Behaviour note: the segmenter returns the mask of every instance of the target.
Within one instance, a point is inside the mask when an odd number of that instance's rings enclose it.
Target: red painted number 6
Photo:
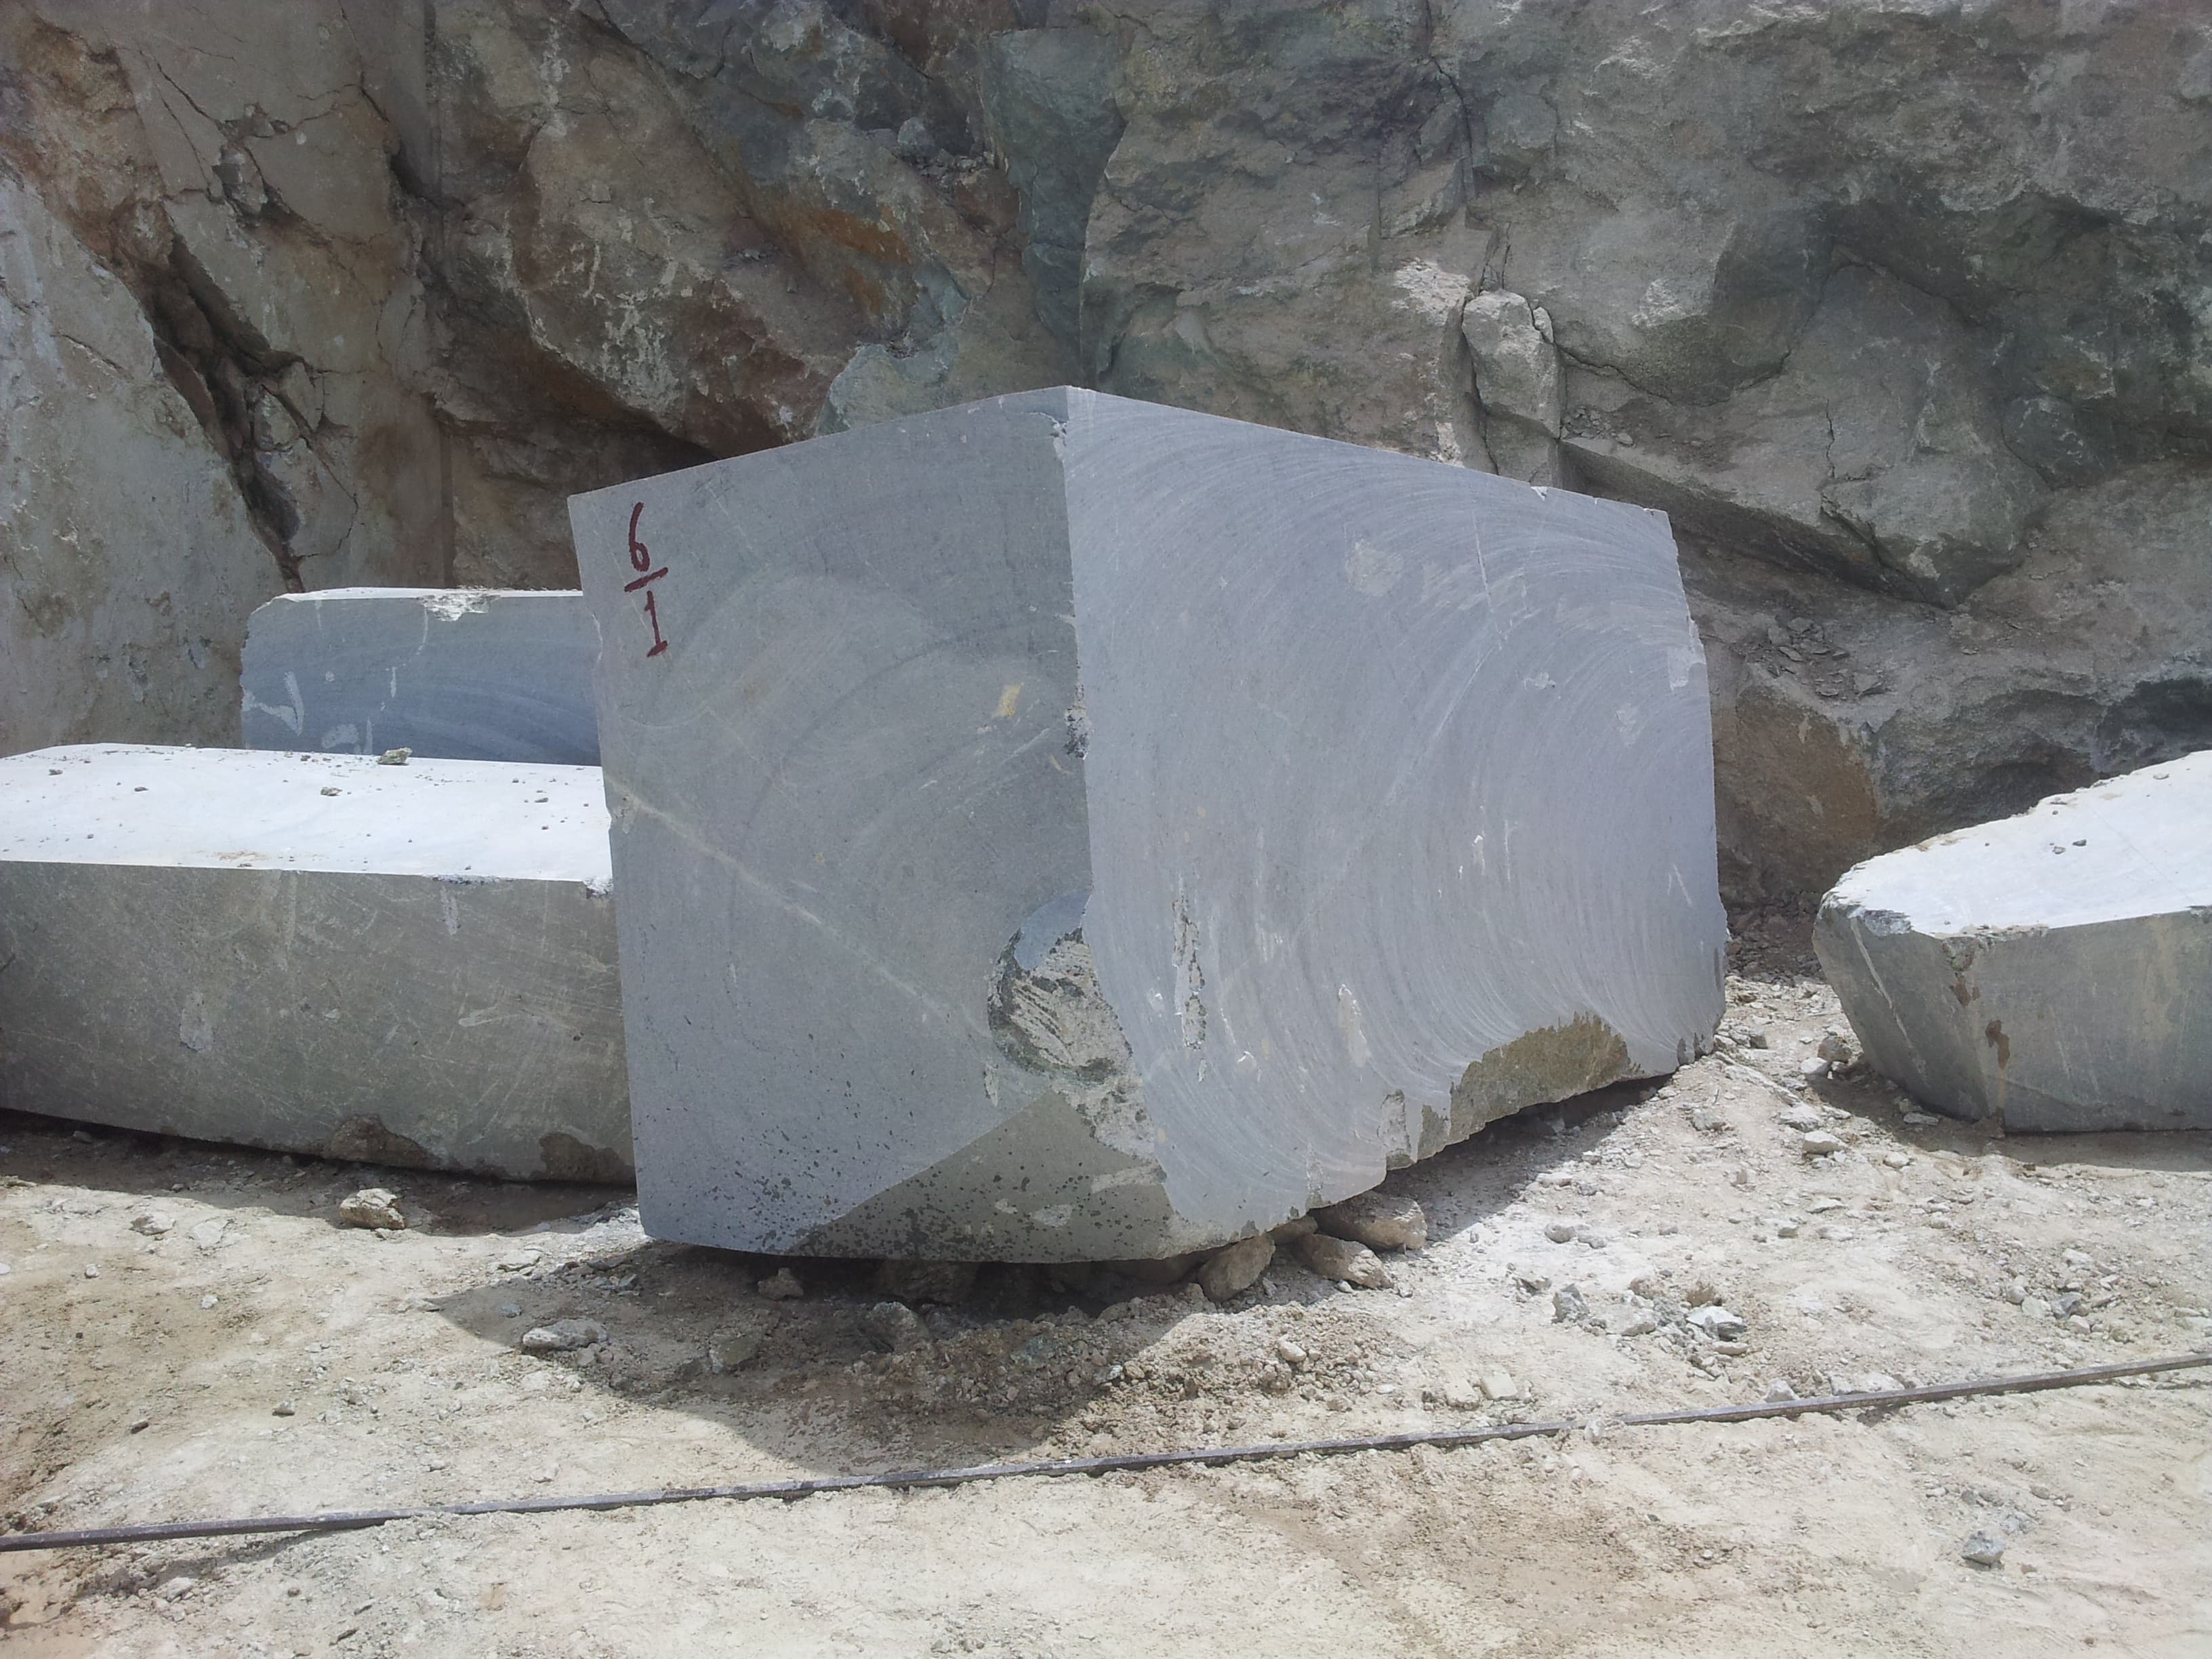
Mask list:
[[[625,592],[644,592],[643,608],[653,631],[654,643],[647,653],[647,659],[658,656],[667,651],[670,644],[661,635],[655,594],[650,591],[652,584],[669,574],[666,566],[652,569],[650,551],[638,538],[638,528],[644,506],[642,501],[634,504],[629,520],[627,547],[632,568],[644,574],[625,585]]]

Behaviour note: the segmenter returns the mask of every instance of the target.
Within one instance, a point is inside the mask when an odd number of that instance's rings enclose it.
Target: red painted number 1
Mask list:
[[[643,609],[653,630],[654,644],[646,654],[648,659],[660,655],[669,649],[669,642],[661,635],[655,596],[650,590],[651,585],[669,573],[666,566],[653,568],[650,551],[639,538],[638,528],[644,505],[641,501],[634,504],[629,521],[628,547],[631,568],[643,574],[625,585],[625,592],[644,592]]]

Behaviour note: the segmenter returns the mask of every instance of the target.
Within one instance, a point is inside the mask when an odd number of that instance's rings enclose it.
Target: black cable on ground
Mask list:
[[[712,1500],[787,1499],[866,1488],[914,1489],[946,1487],[1015,1478],[1097,1474],[1194,1465],[1219,1466],[1296,1457],[1430,1446],[1445,1449],[1570,1433],[1591,1420],[1626,1428],[1734,1421],[1936,1402],[1967,1397],[2044,1391],[2210,1365],[2212,1353],[2191,1354],[2063,1371],[1857,1394],[1623,1415],[1609,1419],[1511,1424],[1460,1431],[1441,1430],[1336,1439],[1193,1449],[688,1488],[669,1488],[580,1497],[551,1497],[236,1519],[151,1523],[0,1535],[0,1553],[289,1532],[321,1533],[362,1529],[395,1522],[442,1516],[599,1510]]]

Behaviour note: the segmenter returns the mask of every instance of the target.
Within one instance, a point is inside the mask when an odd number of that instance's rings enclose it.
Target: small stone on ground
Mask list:
[[[1980,1566],[1993,1567],[2001,1564],[2006,1547],[2002,1541],[1987,1532],[1977,1531],[1966,1539],[1961,1547],[1961,1554],[1966,1561]]]
[[[367,1229],[404,1230],[408,1223],[394,1192],[380,1187],[360,1189],[341,1201],[337,1210],[340,1221],[347,1225]]]
[[[882,1348],[892,1352],[904,1352],[927,1341],[929,1333],[918,1315],[902,1302],[886,1301],[874,1304],[862,1315],[860,1323],[866,1334]]]
[[[1321,1277],[1364,1288],[1389,1289],[1392,1282],[1388,1273],[1374,1253],[1363,1244],[1317,1231],[1297,1240],[1297,1249],[1308,1267]]]
[[[720,1375],[736,1370],[757,1357],[764,1346],[765,1334],[757,1328],[716,1332],[708,1340],[706,1350],[708,1369],[711,1374]]]
[[[536,1327],[523,1334],[520,1346],[526,1352],[536,1353],[562,1352],[583,1348],[607,1340],[607,1328],[597,1320],[580,1318],[560,1321],[547,1326]]]
[[[1255,1284],[1272,1262],[1275,1251],[1275,1240],[1268,1234],[1262,1233],[1232,1244],[1212,1255],[1199,1270],[1199,1283],[1209,1299],[1224,1303]]]
[[[1719,1341],[1736,1341],[1743,1338],[1747,1329],[1747,1322],[1723,1306],[1711,1305],[1695,1309],[1686,1317],[1686,1322]]]
[[[1366,1245],[1374,1250],[1418,1251],[1426,1247],[1427,1222],[1420,1205],[1413,1199],[1377,1190],[1367,1192],[1316,1212],[1313,1218],[1321,1231]]]

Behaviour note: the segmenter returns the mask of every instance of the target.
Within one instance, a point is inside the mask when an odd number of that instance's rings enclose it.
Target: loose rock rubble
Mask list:
[[[1741,1340],[1747,1332],[1747,1324],[1741,1317],[1718,1305],[1693,1309],[1686,1317],[1686,1322],[1718,1342],[1730,1342]]]

